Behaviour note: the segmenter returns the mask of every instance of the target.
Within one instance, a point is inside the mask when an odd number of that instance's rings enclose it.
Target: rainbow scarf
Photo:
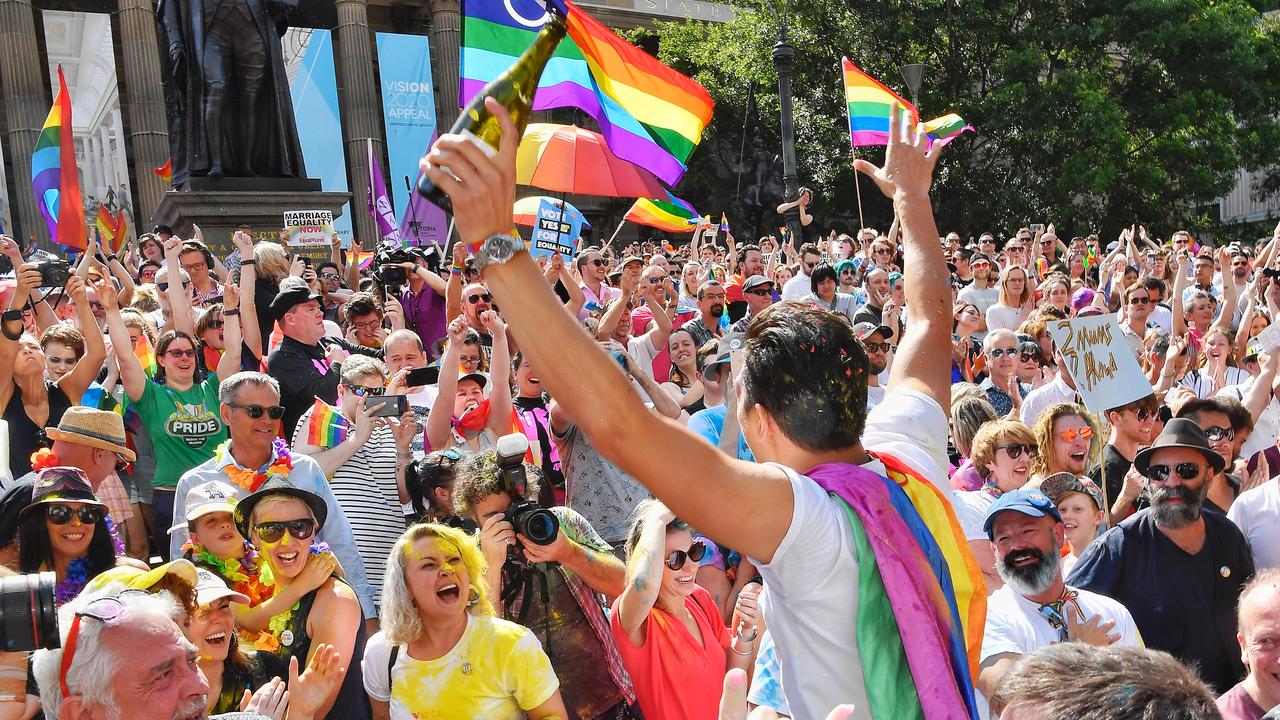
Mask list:
[[[921,515],[896,482],[856,465],[826,463],[804,473],[835,498],[849,520],[858,559],[859,609],[855,642],[862,660],[863,676],[872,716],[889,718],[978,718],[977,707],[961,625],[945,559]]]
[[[326,449],[334,447],[343,442],[349,434],[350,424],[346,418],[334,407],[317,398],[314,403],[311,415],[307,425],[306,444]]]
[[[544,68],[534,99],[533,110],[569,107],[581,109],[597,121],[610,149],[620,158],[650,171],[669,186],[675,186],[684,175],[688,161],[712,116],[714,101],[701,85],[672,69],[625,40],[567,0],[482,0],[469,0],[462,5],[462,44],[460,57],[459,106],[465,106],[487,84],[509,68],[532,42],[549,16],[548,5],[566,17],[567,33]]]
[[[79,183],[72,129],[72,105],[61,65],[58,65],[58,91],[41,131],[37,138],[31,160],[32,186],[37,204],[45,220],[50,237],[58,244],[73,250],[85,250],[87,246],[87,230]]]

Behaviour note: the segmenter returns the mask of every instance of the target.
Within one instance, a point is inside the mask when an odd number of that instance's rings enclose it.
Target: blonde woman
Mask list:
[[[381,631],[370,638],[363,656],[364,687],[370,698],[375,720],[411,720],[422,716],[446,720],[515,720],[526,716],[532,720],[567,717],[554,670],[536,637],[527,628],[496,617],[484,581],[486,562],[474,539],[460,530],[433,523],[413,525],[395,544],[387,561],[382,597]]]
[[[1018,265],[1010,265],[1000,272],[998,302],[986,310],[987,331],[998,329],[1015,330],[1023,321],[1027,319],[1035,307],[1033,290],[1029,287],[1027,271]]]

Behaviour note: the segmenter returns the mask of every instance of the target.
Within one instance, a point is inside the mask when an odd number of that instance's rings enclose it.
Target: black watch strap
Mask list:
[[[0,318],[3,322],[18,321],[22,321],[23,317],[23,310],[16,310],[10,309],[4,311]]]

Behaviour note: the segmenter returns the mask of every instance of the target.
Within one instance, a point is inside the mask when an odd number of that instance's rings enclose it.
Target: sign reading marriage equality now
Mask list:
[[[1047,328],[1088,410],[1098,413],[1150,395],[1153,391],[1119,327],[1116,314],[1109,314],[1058,321],[1049,324]]]

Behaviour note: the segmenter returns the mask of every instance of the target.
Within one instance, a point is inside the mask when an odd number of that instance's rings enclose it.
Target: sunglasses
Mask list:
[[[115,452],[116,460],[115,467],[116,473],[124,473],[129,471],[132,463],[124,458],[119,452]]]
[[[879,255],[884,254],[890,254],[892,250],[885,248],[878,248],[873,251],[873,254]]]
[[[994,359],[997,359],[1006,356],[1013,357],[1018,354],[1017,348],[995,348],[989,351],[990,356]]]
[[[128,595],[150,595],[146,590],[136,589],[127,589],[114,596],[102,597],[91,602],[75,613],[74,619],[68,635],[60,665],[59,680],[63,698],[71,696],[66,680],[67,672],[73,663],[82,618],[92,618],[109,625],[124,614],[125,606],[122,598]]]
[[[340,280],[340,275],[332,273],[325,272],[327,273],[320,273],[319,276],[321,279],[330,280]]]
[[[360,397],[375,396],[382,396],[386,388],[380,387],[375,387],[371,388],[354,384],[344,383],[343,386],[356,395]]]
[[[996,449],[1003,450],[1011,460],[1016,460],[1022,457],[1024,453],[1029,457],[1034,456],[1038,451],[1038,446],[1033,443],[1011,443],[1001,446],[996,446]]]
[[[1093,435],[1093,429],[1089,426],[1077,428],[1076,427],[1068,428],[1059,433],[1059,437],[1066,442],[1072,442],[1078,437],[1085,439],[1090,439]]]
[[[771,296],[773,292],[771,288],[752,288],[754,289],[743,291],[748,294],[759,296]]]
[[[1021,246],[1015,246],[1011,245],[1006,247],[1006,251],[1017,252],[1021,252],[1024,248]]]
[[[1151,480],[1162,483],[1168,481],[1171,471],[1176,473],[1181,480],[1192,480],[1198,477],[1206,466],[1192,462],[1184,462],[1172,466],[1163,464],[1149,466],[1147,476]]]
[[[608,261],[601,258],[591,260],[587,262],[598,267],[604,267],[608,265]]]
[[[225,324],[223,320],[212,320],[207,323],[208,329],[223,329]]]
[[[705,557],[707,550],[707,545],[701,541],[695,541],[687,552],[680,550],[674,551],[668,555],[665,561],[666,566],[672,570],[677,571],[684,567],[687,561],[691,560],[696,563],[701,561]]]
[[[1235,433],[1234,428],[1225,428],[1217,426],[1213,426],[1205,429],[1206,436],[1209,441],[1214,442],[1225,440],[1229,441],[1234,439]]]
[[[1129,300],[1129,305],[1146,305],[1152,302],[1149,297],[1134,297]]]
[[[46,516],[51,523],[59,526],[68,524],[73,517],[78,517],[81,523],[85,525],[94,525],[103,518],[104,512],[102,506],[86,505],[73,509],[70,505],[60,504],[51,504],[46,507]]]
[[[303,518],[287,521],[279,521],[259,523],[256,528],[260,539],[267,543],[276,543],[282,539],[286,531],[294,538],[300,540],[306,540],[312,537],[316,530],[316,521],[311,518]]]
[[[175,359],[188,358],[192,358],[196,357],[196,351],[193,349],[182,350],[176,349],[165,350],[164,355]]]
[[[285,412],[285,407],[278,405],[268,407],[254,404],[249,404],[227,403],[230,407],[244,410],[247,416],[252,419],[261,419],[265,413],[271,420],[278,420],[282,418]]]
[[[492,300],[492,295],[488,293],[471,295],[467,298],[468,302],[474,305],[479,303],[482,301],[489,304]]]
[[[1143,407],[1141,408],[1131,409],[1135,416],[1141,423],[1157,416],[1158,411]]]
[[[158,283],[157,286],[159,290],[163,292],[168,290],[170,284],[166,283]],[[181,287],[185,288],[189,287],[189,282],[183,282]]]
[[[888,353],[892,348],[891,342],[886,341],[878,343],[874,343],[864,342],[863,345],[867,351],[875,352],[875,351]]]
[[[662,283],[666,281],[670,276],[664,275],[648,278],[648,285],[657,285]]]

